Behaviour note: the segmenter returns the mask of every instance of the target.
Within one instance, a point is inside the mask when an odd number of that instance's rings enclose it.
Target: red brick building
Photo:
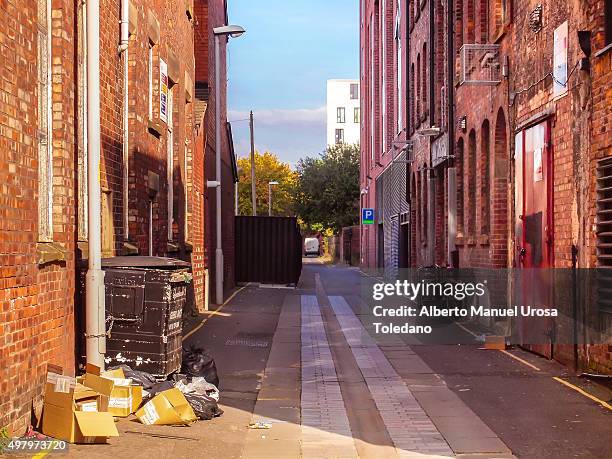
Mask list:
[[[407,253],[408,232],[407,219],[408,205],[406,191],[406,154],[403,150],[407,140],[405,128],[408,108],[406,101],[406,69],[406,3],[398,0],[389,1],[367,0],[361,2],[361,110],[366,116],[361,118],[361,207],[376,209],[376,225],[363,225],[360,233],[361,243],[361,265],[371,268],[386,266],[395,269],[406,265],[408,259],[402,255]],[[395,236],[401,233],[405,237],[399,238]]]
[[[87,82],[86,3],[66,0],[25,0],[19,3],[9,2],[0,9],[0,39],[4,46],[0,92],[0,273],[0,427],[9,426],[14,433],[22,433],[42,404],[41,390],[48,362],[62,366],[69,372],[75,372],[78,324],[83,321],[82,304],[77,296],[78,262],[87,258]],[[128,42],[121,43],[121,0],[100,0],[101,183],[102,256],[133,254],[178,257],[193,262],[195,303],[200,309],[205,304],[204,273],[206,266],[204,241],[205,187],[205,144],[214,146],[214,132],[211,128],[215,113],[196,107],[196,68],[203,68],[208,82],[210,52],[196,53],[211,42],[211,27],[226,23],[226,10],[224,1],[129,0]],[[231,130],[224,129],[224,155],[232,182]],[[233,216],[233,184],[226,189],[229,213]],[[225,84],[222,86],[223,123],[225,129]],[[227,273],[228,286],[234,278]],[[232,260],[230,247],[226,259]]]
[[[221,112],[219,115],[222,121],[221,125],[222,201],[222,244],[224,259],[224,290],[229,290],[235,285],[234,276],[234,185],[238,178],[231,131],[231,127],[227,121],[227,73],[226,62],[228,37],[220,37],[220,79],[222,86],[217,91],[215,87],[215,57],[213,28],[228,25],[227,4],[225,0],[196,1],[196,15],[198,19],[195,29],[198,40],[195,52],[196,72],[196,103],[199,107],[198,112],[204,111],[203,119],[198,119],[198,144],[203,141],[204,160],[204,183],[216,180],[215,121],[217,116],[215,109],[216,97],[220,97]],[[204,210],[206,231],[202,259],[209,275],[209,298],[214,301],[215,295],[216,203],[216,189],[204,187]]]
[[[362,146],[361,178],[362,206],[376,208],[376,225],[362,225],[362,266],[390,269],[402,267],[406,258],[412,267],[437,265],[465,268],[599,268],[612,266],[612,156],[608,127],[610,115],[610,53],[612,37],[612,2],[593,1],[465,0],[409,0],[399,5],[402,52],[393,60],[388,32],[391,21],[388,11],[399,6],[394,0],[362,1],[361,30]],[[580,347],[552,343],[532,350],[591,371],[612,372],[609,344],[600,344],[610,329],[612,304],[599,292],[595,302],[583,301],[584,315],[598,322],[597,331],[585,331]],[[404,100],[403,134],[391,139],[388,130],[389,110],[399,98]],[[395,206],[403,198],[409,202],[409,243],[402,228],[404,208]],[[385,156],[390,148],[405,152],[395,166]],[[604,274],[595,290],[606,292],[612,280]],[[405,175],[388,173],[408,159]],[[400,221],[390,225],[389,213]],[[395,196],[402,187],[405,195]]]

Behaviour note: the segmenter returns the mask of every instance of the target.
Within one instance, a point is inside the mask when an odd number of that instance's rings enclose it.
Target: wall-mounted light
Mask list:
[[[542,5],[540,4],[530,13],[529,20],[529,27],[533,32],[537,32],[542,29]]]
[[[466,132],[467,126],[467,116],[465,115],[458,119],[458,129],[462,131],[462,132]]]

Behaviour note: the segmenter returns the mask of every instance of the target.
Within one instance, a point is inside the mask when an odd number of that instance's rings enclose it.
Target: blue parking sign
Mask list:
[[[372,208],[363,208],[362,211],[362,224],[366,225],[367,224],[374,224],[374,209]]]

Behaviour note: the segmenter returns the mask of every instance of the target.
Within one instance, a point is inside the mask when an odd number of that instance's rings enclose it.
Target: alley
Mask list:
[[[321,264],[311,258],[305,266],[297,289],[251,285],[242,288],[222,309],[204,315],[204,325],[192,324],[185,343],[203,345],[215,355],[220,375],[222,417],[188,427],[146,426],[130,421],[119,422],[120,437],[111,440],[111,445],[70,446],[75,457],[168,457],[171,451],[172,457],[251,458],[379,458],[458,457],[501,458],[606,457],[612,432],[608,410],[580,394],[559,384],[553,377],[567,377],[562,366],[518,350],[504,352],[479,350],[478,345],[436,345],[405,342],[395,337],[375,338],[369,329],[359,295],[363,274],[355,268]],[[269,429],[248,429],[251,422],[269,423]]]

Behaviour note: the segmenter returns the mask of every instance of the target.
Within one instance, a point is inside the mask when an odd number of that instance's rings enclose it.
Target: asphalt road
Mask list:
[[[509,446],[515,455],[521,458],[612,458],[612,412],[590,399],[556,381],[552,377],[560,377],[585,387],[589,383],[579,382],[562,365],[519,349],[510,350],[511,354],[537,367],[539,371],[502,352],[493,350],[483,350],[476,344],[414,344],[414,340],[406,337],[413,351],[422,358],[471,409]],[[328,294],[335,295],[356,296],[361,291],[363,277],[357,269],[326,265],[307,265],[304,270],[319,272]],[[463,343],[474,342],[464,330],[454,326],[454,330],[445,327],[445,335]],[[601,397],[611,393],[602,387],[590,388]]]

